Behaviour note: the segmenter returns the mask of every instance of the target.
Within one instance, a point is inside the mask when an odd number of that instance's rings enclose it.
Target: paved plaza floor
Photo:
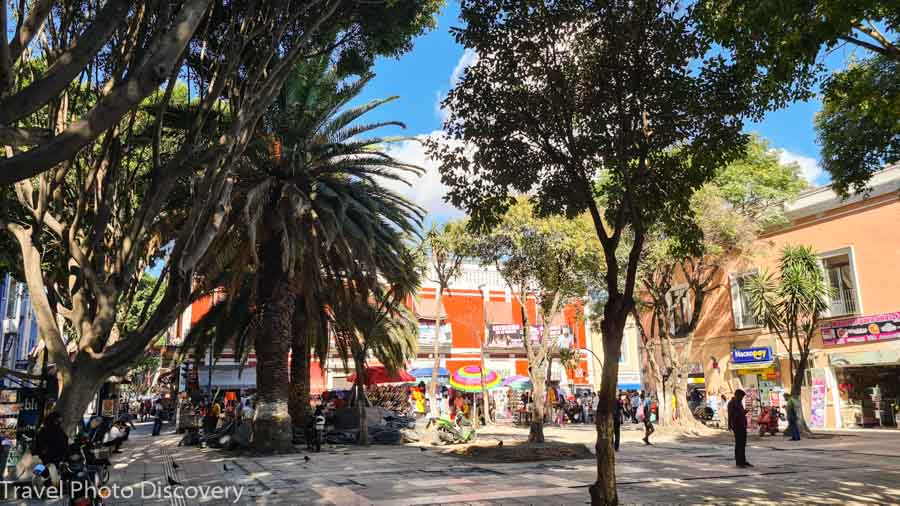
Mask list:
[[[233,456],[216,450],[177,446],[179,437],[171,433],[152,438],[144,426],[140,428],[117,458],[111,484],[129,488],[132,497],[111,499],[108,504],[141,505],[235,504],[276,505],[329,504],[343,505],[532,504],[564,505],[590,503],[587,488],[597,477],[593,460],[548,461],[525,463],[474,463],[464,458],[444,454],[442,448],[397,445],[362,448],[347,446],[323,448],[322,453],[300,453],[270,457]],[[644,446],[636,428],[626,427],[623,446],[617,457],[617,473],[621,503],[638,504],[764,504],[768,503],[823,504],[900,504],[900,433],[875,432],[825,433],[821,437],[793,443],[779,438],[751,439],[747,455],[754,469],[736,469],[728,434],[686,439],[664,438],[652,446]],[[592,439],[592,426],[547,429],[549,440],[586,441]],[[499,428],[485,430],[481,437],[513,440],[524,437],[524,430]],[[188,486],[182,492],[199,497],[164,497],[169,480]]]

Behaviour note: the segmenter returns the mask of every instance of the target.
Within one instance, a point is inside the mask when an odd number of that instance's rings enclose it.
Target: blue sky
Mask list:
[[[372,112],[368,120],[400,120],[407,124],[407,130],[395,129],[384,134],[399,135],[426,135],[440,130],[441,122],[438,100],[450,89],[454,73],[460,72],[472,53],[466,54],[449,33],[449,27],[459,26],[457,2],[450,0],[440,14],[437,28],[415,40],[413,50],[397,59],[380,59],[374,69],[376,76],[364,91],[361,100],[367,100],[395,95],[401,98]],[[822,105],[817,99],[808,102],[796,103],[784,109],[769,113],[761,122],[747,124],[746,131],[758,133],[770,141],[773,148],[783,150],[781,156],[784,161],[797,162],[806,178],[813,184],[826,184],[829,176],[822,171],[818,162],[819,152],[813,128],[813,117]],[[441,221],[462,214],[442,201],[443,191],[434,162],[427,159],[418,143],[402,142],[390,149],[394,155],[406,161],[424,166],[428,171],[411,189],[403,189],[404,193],[428,209],[433,219]],[[824,61],[830,68],[841,68],[854,51],[846,48],[840,48],[828,54]],[[857,56],[866,56],[857,50]]]

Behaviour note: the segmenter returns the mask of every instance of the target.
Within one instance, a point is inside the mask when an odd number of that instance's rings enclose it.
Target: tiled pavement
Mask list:
[[[214,450],[177,447],[178,436],[166,435],[155,438],[137,434],[117,461],[112,483],[137,490],[133,498],[112,500],[109,504],[254,504],[265,505],[326,504],[351,505],[504,504],[588,504],[587,486],[595,480],[597,470],[592,460],[531,463],[474,464],[431,448],[422,451],[414,446],[333,447],[316,454],[301,453],[267,458],[230,456]],[[616,462],[620,500],[624,503],[854,503],[900,503],[900,434],[874,433],[805,441],[795,444],[772,438],[751,443],[747,454],[756,467],[751,470],[735,469],[726,437],[709,441],[667,442],[648,447],[636,442],[625,442]],[[160,492],[168,476],[185,485],[240,487],[243,496],[236,502],[234,493],[225,499],[139,499],[139,486]]]

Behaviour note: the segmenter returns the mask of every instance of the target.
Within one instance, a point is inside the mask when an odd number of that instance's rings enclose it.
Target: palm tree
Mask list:
[[[418,326],[416,318],[406,304],[407,298],[418,288],[418,277],[413,275],[411,285],[397,284],[374,291],[367,300],[359,299],[347,307],[336,307],[335,343],[338,353],[345,361],[352,356],[356,375],[353,397],[359,423],[359,444],[368,445],[368,429],[365,408],[369,404],[365,392],[367,359],[370,353],[382,363],[388,371],[392,373],[403,366],[407,360],[415,356],[418,337]]]
[[[236,168],[235,205],[224,239],[209,260],[209,279],[229,278],[227,291],[237,294],[246,289],[248,305],[252,317],[243,331],[225,332],[251,342],[257,355],[257,399],[254,420],[254,446],[261,451],[283,451],[291,446],[289,350],[307,352],[309,345],[292,338],[297,335],[308,337],[310,329],[324,329],[328,311],[325,302],[351,298],[353,293],[366,293],[379,284],[379,273],[404,271],[405,237],[418,231],[423,210],[381,184],[383,180],[404,181],[408,174],[420,174],[420,168],[397,161],[377,147],[392,139],[359,137],[388,125],[404,126],[398,121],[355,125],[360,116],[397,97],[374,101],[358,107],[345,107],[373,76],[365,76],[349,83],[328,64],[327,57],[298,66],[248,149],[243,165]],[[295,321],[304,328],[294,334]],[[321,345],[316,350],[324,358]]]
[[[780,277],[776,280],[771,273],[763,273],[753,276],[749,281],[747,288],[749,304],[758,321],[763,322],[778,338],[788,353],[791,382],[790,394],[797,406],[798,423],[801,430],[808,431],[802,412],[801,393],[812,340],[817,331],[822,314],[827,310],[831,289],[826,279],[819,259],[810,246],[787,246],[782,250],[779,262]],[[799,351],[799,358],[795,357],[794,350]]]

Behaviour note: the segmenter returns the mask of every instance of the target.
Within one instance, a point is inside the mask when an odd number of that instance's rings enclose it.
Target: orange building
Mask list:
[[[439,334],[440,366],[452,374],[462,367],[481,364],[481,346],[484,341],[484,359],[486,369],[497,371],[502,378],[513,374],[528,375],[528,367],[525,351],[520,337],[522,328],[522,308],[497,271],[474,264],[464,264],[461,273],[443,293],[440,309],[436,302],[437,285],[426,281],[411,304],[419,322],[419,336],[417,357],[408,364],[408,370],[434,367],[433,347],[436,321],[439,314],[442,320],[442,330]],[[549,326],[549,333],[557,336],[563,347],[586,348],[585,321],[574,306],[568,306]],[[557,358],[552,365],[551,378],[570,390],[591,388],[590,368],[587,359],[582,359],[577,369],[565,371]],[[347,379],[348,373],[340,360],[336,359],[328,363],[326,385],[330,388],[345,388],[349,386]],[[525,305],[533,336],[543,331],[544,322],[539,321],[535,311],[534,299],[529,299]]]
[[[811,189],[785,205],[788,225],[763,233],[751,259],[729,265],[706,302],[694,338],[690,368],[693,372],[691,381],[705,384],[708,396],[730,395],[737,387],[748,391],[753,408],[779,402],[780,393],[790,386],[788,352],[773,333],[759,326],[750,313],[742,282],[750,274],[764,270],[773,272],[781,249],[786,245],[808,245],[817,252],[835,296],[814,340],[803,390],[803,405],[807,422],[813,427],[896,427],[897,406],[900,399],[900,233],[900,199],[900,166],[895,165],[873,175],[870,194],[842,200],[828,186]]]
[[[486,369],[497,371],[503,377],[515,374],[527,375],[527,358],[519,335],[522,328],[521,306],[511,294],[497,271],[467,263],[462,273],[443,294],[440,312],[443,321],[440,336],[440,365],[452,374],[461,367],[481,364],[481,345],[486,336],[484,354]],[[210,372],[208,356],[196,361],[190,359],[182,368],[182,390],[189,381],[201,390],[249,390],[255,388],[255,354],[251,353],[246,363],[242,365],[226,348]],[[438,311],[436,303],[436,286],[427,283],[411,303],[419,321],[418,355],[408,364],[408,369],[433,367],[433,342]],[[348,364],[333,354],[322,368],[316,360],[311,365],[311,391],[316,394],[324,390],[341,390],[350,388],[349,376],[353,371],[352,359]],[[563,347],[586,348],[585,322],[574,306],[568,306],[548,327],[552,335],[557,335]],[[169,331],[172,344],[180,344],[192,326],[209,311],[214,302],[226,296],[221,290],[194,301],[179,318]],[[565,371],[557,358],[552,365],[551,378],[573,392],[576,388],[591,389],[591,369],[586,358],[573,370]],[[533,299],[529,299],[526,307],[533,335],[543,332],[544,323],[537,320]],[[373,359],[369,365],[378,364]]]

